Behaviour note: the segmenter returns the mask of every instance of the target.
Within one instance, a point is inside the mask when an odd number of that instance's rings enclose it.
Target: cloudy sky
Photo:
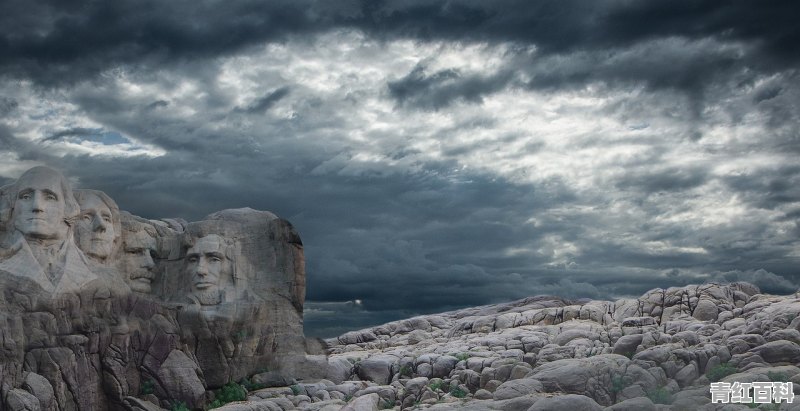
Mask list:
[[[247,206],[275,212],[294,223],[305,244],[308,284],[306,328],[309,335],[326,336],[403,317],[542,294],[607,299],[636,295],[653,288],[703,282],[748,280],[773,293],[789,293],[800,287],[800,34],[797,2],[639,1],[262,1],[55,1],[4,0],[0,5],[0,184],[9,183],[31,166],[45,164],[62,170],[79,187],[105,190],[125,209],[148,218],[181,217],[194,221],[215,210]]]

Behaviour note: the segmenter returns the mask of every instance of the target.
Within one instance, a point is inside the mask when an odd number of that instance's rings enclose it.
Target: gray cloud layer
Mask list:
[[[306,244],[311,310],[307,315],[311,334],[326,335],[402,316],[543,294],[597,298],[635,295],[652,288],[696,282],[750,280],[771,292],[787,292],[798,286],[800,191],[798,93],[796,3],[642,2],[341,2],[53,2],[8,1],[0,5],[0,182],[8,183],[30,165],[44,163],[61,169],[81,186],[107,191],[123,208],[142,216],[196,219],[219,209],[245,206],[270,210],[293,221]]]

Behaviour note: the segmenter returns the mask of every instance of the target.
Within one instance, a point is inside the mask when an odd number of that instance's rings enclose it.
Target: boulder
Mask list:
[[[591,398],[583,395],[571,394],[542,398],[534,403],[527,411],[546,411],[559,410],[582,411],[600,411],[604,409],[601,406]]]

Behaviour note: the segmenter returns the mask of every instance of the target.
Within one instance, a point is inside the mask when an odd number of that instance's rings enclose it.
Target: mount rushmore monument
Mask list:
[[[145,399],[165,407],[177,400],[191,408],[202,408],[210,399],[207,391],[265,370],[292,370],[306,361],[302,322],[305,280],[302,241],[289,223],[269,212],[241,209],[220,211],[194,223],[177,219],[149,220],[121,211],[113,199],[98,190],[71,189],[68,180],[56,170],[40,166],[27,171],[15,182],[0,189],[0,387],[2,398],[0,409],[29,409],[90,410],[146,408]]]

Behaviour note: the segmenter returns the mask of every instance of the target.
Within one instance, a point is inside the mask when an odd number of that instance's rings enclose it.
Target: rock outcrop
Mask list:
[[[302,315],[305,287],[303,244],[290,224],[271,213],[249,209],[225,210],[207,216],[201,221],[188,223],[179,219],[147,220],[119,210],[117,203],[99,190],[71,190],[66,178],[48,167],[36,167],[23,174],[16,182],[0,189],[0,410],[85,410],[170,408],[180,403],[190,408],[204,408],[215,400],[213,391],[267,369],[279,374],[313,372],[303,348]]]
[[[350,381],[337,385],[368,384],[352,394],[379,393],[381,407],[398,409],[465,410],[708,410],[751,409],[744,405],[711,403],[710,382],[793,382],[794,390],[800,395],[800,342],[797,338],[800,327],[800,294],[785,296],[765,295],[748,283],[695,285],[653,290],[636,299],[613,301],[572,301],[554,297],[534,297],[512,302],[417,317],[349,333],[327,340],[331,353],[330,362],[347,358],[352,364]],[[800,397],[791,405],[783,401],[782,409],[800,409]]]

